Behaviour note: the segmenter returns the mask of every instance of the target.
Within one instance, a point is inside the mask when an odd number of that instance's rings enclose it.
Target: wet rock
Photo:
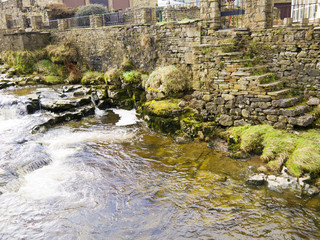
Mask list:
[[[260,186],[267,185],[266,175],[262,174],[258,174],[260,175],[255,175],[249,178],[246,182],[248,185],[256,186]]]
[[[261,166],[257,168],[257,172],[258,171],[262,173],[267,173],[268,171],[268,170],[265,166]]]

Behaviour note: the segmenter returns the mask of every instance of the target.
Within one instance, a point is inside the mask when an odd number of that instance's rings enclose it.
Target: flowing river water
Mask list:
[[[0,90],[0,192],[0,239],[320,239],[320,197],[303,197],[297,192],[289,190],[279,191],[271,190],[265,187],[255,188],[246,185],[245,181],[261,163],[257,158],[242,161],[228,158],[225,153],[219,153],[207,147],[205,143],[190,143],[178,144],[171,138],[158,135],[148,129],[138,119],[134,111],[109,109],[76,122],[69,122],[55,126],[44,132],[30,133],[34,126],[43,122],[47,117],[45,111],[38,111],[33,114],[26,114],[24,90]]]

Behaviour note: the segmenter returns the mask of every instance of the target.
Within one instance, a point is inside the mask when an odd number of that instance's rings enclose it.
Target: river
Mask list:
[[[320,197],[303,197],[297,192],[290,190],[277,191],[262,187],[249,187],[244,182],[261,163],[257,157],[244,161],[232,159],[221,153],[207,147],[206,143],[190,143],[178,144],[173,139],[155,133],[146,128],[133,111],[113,109],[99,111],[93,116],[57,125],[45,131],[31,133],[34,126],[43,122],[48,118],[48,113],[42,110],[27,115],[25,92],[32,93],[42,89],[33,89],[8,90],[0,90],[0,192],[0,239],[171,239],[320,239]]]

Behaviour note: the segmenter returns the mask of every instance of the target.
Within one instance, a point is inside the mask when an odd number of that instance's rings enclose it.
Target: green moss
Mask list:
[[[169,115],[174,111],[178,110],[179,108],[179,106],[178,105],[181,100],[177,99],[170,99],[166,100],[158,101],[153,100],[145,103],[145,107],[149,110],[148,111],[156,115]]]
[[[121,72],[120,70],[116,68],[113,68],[109,70],[104,74],[104,79],[107,84],[116,85],[121,85]]]
[[[121,64],[121,70],[124,71],[130,71],[134,69],[132,62],[130,59],[124,58]]]
[[[216,48],[211,46],[212,47],[202,47],[201,49],[201,53],[204,55],[209,55],[214,52]]]
[[[57,76],[45,76],[43,79],[43,83],[48,85],[52,85],[61,84],[65,82],[59,77]]]
[[[258,68],[254,70],[251,74],[252,76],[256,76],[261,75],[268,73],[268,70],[265,68]]]
[[[304,172],[310,172],[318,174],[320,170],[320,131],[316,130],[311,130],[297,135],[297,134],[287,132],[275,129],[267,125],[248,126],[230,128],[229,133],[232,136],[235,143],[239,144],[241,150],[247,152],[261,151],[261,158],[266,161],[270,161],[269,166],[272,170],[279,169],[284,162],[292,176],[299,176]]]
[[[35,68],[37,72],[45,75],[58,76],[62,78],[67,78],[68,73],[67,75],[66,67],[63,65],[61,65],[55,64],[48,60],[41,60],[35,64]]]
[[[103,73],[95,71],[89,71],[84,73],[82,78],[81,80],[81,84],[86,85],[99,85],[104,83],[104,77]]]
[[[140,73],[136,71],[132,70],[132,71],[123,72],[123,78],[124,82],[134,84],[132,83],[137,83],[141,82],[142,77]]]

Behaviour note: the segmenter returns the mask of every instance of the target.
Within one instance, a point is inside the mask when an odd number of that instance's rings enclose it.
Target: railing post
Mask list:
[[[221,26],[221,13],[220,9],[219,0],[203,0],[201,1],[200,12],[200,17],[202,20],[209,21],[213,21],[213,28],[215,29],[219,29]]]
[[[38,30],[42,29],[43,24],[42,19],[42,17],[40,16],[31,16],[30,20],[31,22],[31,26],[33,30]]]
[[[103,15],[90,15],[90,27],[93,28],[102,27],[103,25]]]
[[[274,1],[272,0],[246,0],[245,3],[245,19],[246,27],[250,28],[252,30],[257,30],[261,29],[272,28],[273,22],[273,11]]]
[[[59,31],[63,31],[67,29],[68,29],[68,19],[60,19],[56,20],[58,21],[58,29]]]

